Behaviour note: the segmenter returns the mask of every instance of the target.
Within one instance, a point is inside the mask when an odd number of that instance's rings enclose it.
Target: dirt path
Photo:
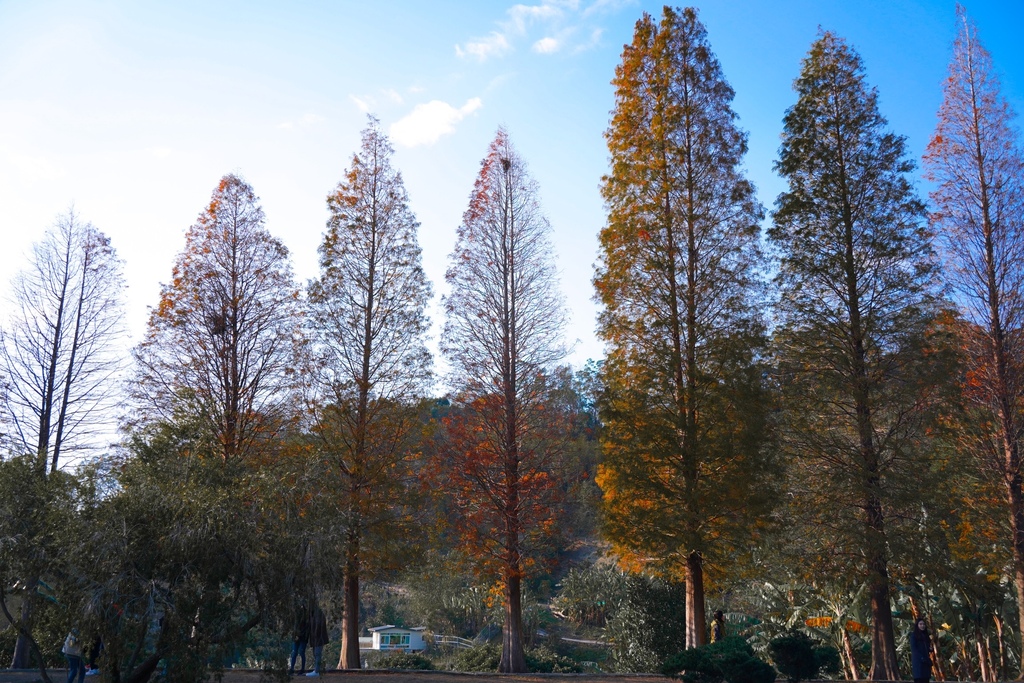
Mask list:
[[[645,674],[545,674],[511,675],[425,671],[329,671],[320,678],[327,683],[484,683],[490,681],[505,683],[666,683],[668,679],[659,675]],[[262,677],[262,672],[253,670],[229,670],[224,673],[223,683],[258,683],[275,679]],[[37,670],[0,670],[0,683],[34,683],[42,680]],[[66,679],[66,669],[50,669],[48,673],[53,683],[63,683]],[[293,683],[318,679],[295,676],[289,680]],[[98,676],[85,679],[96,683],[103,683],[104,677]]]

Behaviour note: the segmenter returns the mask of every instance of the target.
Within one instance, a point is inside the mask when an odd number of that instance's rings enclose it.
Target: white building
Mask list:
[[[388,625],[368,629],[372,635],[371,650],[388,650],[421,651],[426,649],[424,638],[425,627],[405,628]]]

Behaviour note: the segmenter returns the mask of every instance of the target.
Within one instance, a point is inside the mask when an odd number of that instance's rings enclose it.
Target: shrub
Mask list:
[[[815,659],[818,665],[818,676],[823,675],[836,676],[842,671],[842,665],[839,651],[836,647],[829,645],[818,645],[813,648]]]
[[[434,670],[432,659],[422,654],[396,651],[386,653],[380,656],[375,657],[372,661],[373,668],[386,669],[425,670]]]
[[[768,664],[756,658],[750,645],[741,637],[732,636],[710,645],[684,650],[668,659],[662,668],[661,673],[667,676],[677,676],[687,683],[772,683],[776,677],[775,670]]]
[[[819,664],[814,651],[814,641],[802,631],[791,629],[785,633],[772,639],[768,645],[769,651],[777,669],[782,674],[792,683],[815,678],[818,674]]]
[[[453,662],[454,670],[464,672],[497,672],[498,666],[500,662],[501,652],[500,646],[493,644],[488,644],[461,650],[456,655]]]
[[[526,659],[528,671],[532,673],[583,673],[583,667],[575,660],[557,653],[544,645],[526,652]]]
[[[625,594],[619,607],[609,619],[605,632],[606,637],[613,645],[611,653],[616,671],[623,672],[656,672],[668,658],[685,648],[685,584],[665,581],[659,578],[642,575],[627,576]]]

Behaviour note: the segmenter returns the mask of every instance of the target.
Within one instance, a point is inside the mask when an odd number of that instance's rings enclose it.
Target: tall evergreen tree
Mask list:
[[[788,181],[789,189],[778,197],[769,238],[781,256],[777,283],[781,292],[777,340],[789,446],[804,474],[797,492],[804,497],[823,555],[852,558],[852,568],[868,582],[872,617],[872,662],[869,679],[899,679],[890,600],[889,535],[893,507],[907,490],[897,485],[898,474],[920,465],[919,439],[934,399],[937,365],[929,355],[929,331],[939,309],[929,234],[923,224],[924,209],[907,177],[915,165],[905,157],[905,139],[888,131],[877,106],[877,92],[866,84],[860,56],[835,34],[824,32],[812,46],[794,86],[799,100],[786,114],[777,171]]]
[[[1024,162],[1018,133],[1011,127],[1014,114],[1002,93],[989,55],[978,39],[976,27],[958,6],[959,32],[955,41],[936,129],[925,154],[926,173],[937,186],[931,195],[935,209],[930,217],[943,245],[964,323],[961,328],[968,374],[964,394],[974,411],[971,429],[961,431],[963,443],[986,472],[994,473],[1005,491],[1005,501],[1012,537],[1013,572],[1018,604],[1024,606],[1024,501],[1022,497],[1021,442],[1024,430],[1024,339],[1019,332],[1024,328]],[[1024,639],[1024,609],[1019,610],[1019,635]]]
[[[758,357],[766,344],[757,306],[761,298],[758,239],[762,209],[740,167],[748,146],[731,107],[734,94],[709,46],[706,30],[692,7],[681,11],[666,7],[659,23],[646,13],[639,21],[615,74],[616,102],[607,136],[612,167],[601,188],[608,208],[608,224],[600,233],[601,253],[594,283],[602,305],[598,331],[609,347],[602,375],[605,387],[602,442],[604,458],[598,481],[604,492],[607,532],[623,558],[647,563],[652,556],[665,573],[686,575],[687,647],[698,647],[706,640],[705,564],[724,570],[733,550],[749,547],[759,525],[757,512],[766,504],[766,396]]]
[[[540,208],[537,185],[504,129],[499,129],[482,163],[461,225],[446,277],[452,291],[444,300],[446,319],[440,345],[451,366],[451,385],[457,387],[458,419],[449,420],[447,454],[452,465],[448,474],[461,516],[457,526],[462,538],[487,567],[496,568],[504,592],[503,644],[499,670],[504,673],[526,672],[522,614],[522,583],[532,562],[536,538],[552,532],[553,456],[557,454],[558,439],[549,428],[555,416],[545,409],[550,389],[547,373],[566,352],[560,339],[566,318],[557,283],[549,238],[550,226]]]
[[[372,118],[343,181],[328,198],[330,217],[320,252],[321,277],[311,284],[309,297],[317,360],[313,381],[313,433],[320,452],[331,471],[330,481],[341,481],[334,493],[341,515],[341,538],[335,540],[343,555],[344,599],[340,668],[359,668],[359,596],[361,575],[375,568],[369,559],[402,537],[404,488],[410,432],[416,424],[415,401],[430,378],[430,357],[424,342],[429,323],[424,311],[432,292],[422,268],[415,215],[411,212],[401,174],[390,164],[393,150],[377,120]]]

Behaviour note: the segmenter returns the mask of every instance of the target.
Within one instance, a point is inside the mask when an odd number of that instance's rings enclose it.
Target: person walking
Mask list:
[[[324,647],[329,641],[329,637],[326,620],[326,616],[318,604],[314,602],[313,606],[310,612],[308,642],[309,646],[313,648],[314,664],[314,669],[305,675],[309,677],[315,677],[320,676],[321,672],[323,651]]]
[[[72,683],[77,676],[78,683],[83,683],[85,675],[85,670],[82,658],[82,645],[78,630],[77,628],[72,628],[65,640],[62,651],[66,658],[68,671],[67,678],[67,683]]]
[[[299,673],[301,675],[305,674],[306,664],[306,654],[309,637],[310,619],[309,610],[303,602],[297,608],[295,621],[293,631],[293,645],[290,660],[289,675],[295,674],[295,664],[298,657],[301,661],[301,667]]]
[[[931,649],[932,651],[930,636],[925,619],[922,615],[915,622],[915,626],[910,638],[911,644],[912,674],[914,683],[928,683],[931,676]]]

